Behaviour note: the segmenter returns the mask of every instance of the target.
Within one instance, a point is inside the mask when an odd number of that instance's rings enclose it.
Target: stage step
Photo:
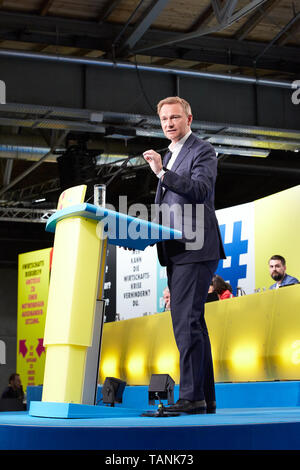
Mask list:
[[[216,399],[218,409],[229,408],[246,408],[269,407],[295,407],[300,406],[300,381],[274,381],[270,382],[225,383],[216,383]],[[124,391],[122,404],[117,404],[114,406],[128,408],[141,409],[148,405],[148,386],[127,386]],[[30,401],[40,401],[42,396],[42,386],[31,386],[27,388],[27,408],[29,409]],[[100,406],[102,403],[101,386],[98,386],[97,401]],[[178,400],[179,387],[177,384],[174,389],[174,400]],[[166,403],[164,399],[162,403]]]

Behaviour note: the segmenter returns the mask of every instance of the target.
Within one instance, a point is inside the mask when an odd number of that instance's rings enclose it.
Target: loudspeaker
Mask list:
[[[111,406],[114,406],[114,403],[122,403],[122,398],[124,390],[126,386],[126,382],[123,381],[119,379],[111,377],[106,377],[102,389],[103,403],[107,404],[111,404]]]
[[[85,184],[95,178],[96,172],[96,158],[93,152],[91,152],[82,149],[76,146],[72,146],[62,155],[57,158],[58,169],[61,188],[63,190],[76,185]]]
[[[174,404],[174,387],[175,383],[173,379],[167,374],[152,374],[148,390],[148,394],[149,404],[154,404],[156,400],[168,399],[168,404]]]

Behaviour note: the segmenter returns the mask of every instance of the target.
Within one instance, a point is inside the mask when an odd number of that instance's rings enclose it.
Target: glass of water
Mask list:
[[[94,185],[94,205],[98,206],[105,207],[106,199],[106,185],[104,184],[98,184]]]

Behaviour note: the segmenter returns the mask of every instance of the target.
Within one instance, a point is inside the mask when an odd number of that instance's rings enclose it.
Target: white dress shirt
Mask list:
[[[166,167],[169,171],[172,167],[185,142],[191,134],[192,132],[193,131],[189,130],[186,135],[177,142],[173,143],[170,144],[168,148],[172,154],[172,155]],[[165,174],[165,170],[162,169],[157,175],[158,178],[160,178]]]
[[[192,132],[190,129],[189,132],[181,139],[177,142],[175,143],[171,143],[168,148],[172,152],[172,156],[169,161],[166,168],[171,169],[175,161],[183,146],[185,142],[191,134]]]

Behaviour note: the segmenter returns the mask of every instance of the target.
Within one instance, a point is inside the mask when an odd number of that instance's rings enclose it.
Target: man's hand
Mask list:
[[[151,168],[153,172],[157,175],[159,174],[162,169],[163,166],[162,165],[161,155],[155,151],[153,150],[148,150],[143,153],[144,160],[145,159]]]

